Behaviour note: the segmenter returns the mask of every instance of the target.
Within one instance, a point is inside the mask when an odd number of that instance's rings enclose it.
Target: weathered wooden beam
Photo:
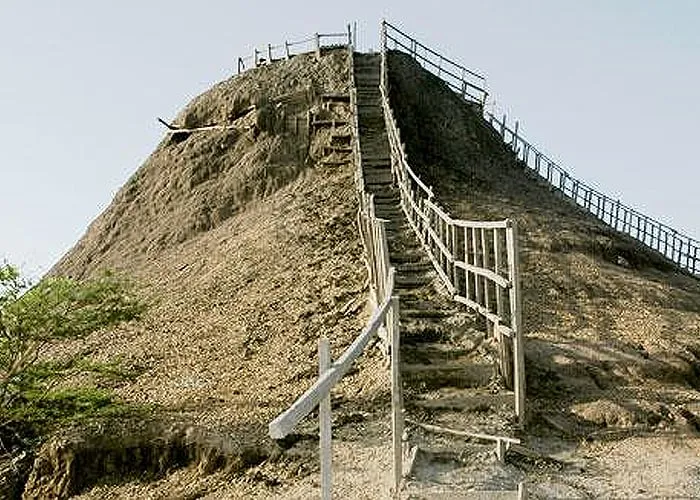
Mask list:
[[[330,391],[321,401],[319,405],[319,442],[321,463],[320,467],[321,471],[321,496],[322,500],[331,500],[332,496],[332,447],[331,410]],[[331,365],[330,348],[328,337],[321,337],[318,344],[319,364],[319,379],[329,370]]]
[[[288,435],[294,429],[298,422],[310,413],[330,391],[335,384],[348,372],[354,362],[377,332],[378,328],[383,322],[390,304],[390,298],[388,298],[375,310],[365,328],[345,351],[317,381],[285,411],[273,420],[268,427],[269,436],[274,439],[281,439]],[[390,275],[389,290],[393,290],[393,271]]]
[[[500,436],[482,433],[458,430],[435,425],[422,423],[409,419],[405,419],[405,422],[431,432],[448,434],[460,437],[491,441],[502,441],[506,443],[520,444],[520,439],[504,436]]]

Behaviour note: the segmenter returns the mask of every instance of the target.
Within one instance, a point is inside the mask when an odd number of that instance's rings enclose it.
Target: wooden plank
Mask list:
[[[506,443],[520,444],[520,439],[504,436],[500,436],[483,433],[472,432],[453,429],[435,425],[418,422],[408,418],[404,420],[410,424],[424,429],[431,432],[448,434],[461,437],[491,441],[502,441]]]
[[[497,229],[493,229],[493,236],[494,260],[494,272],[497,278],[501,278],[500,271],[501,273],[501,258],[500,237],[500,233]],[[501,285],[494,279],[492,279],[496,285],[496,313],[501,319],[503,312],[503,288],[507,288],[505,286]]]
[[[478,228],[472,228],[472,242],[474,245],[474,252],[472,265],[479,270],[481,268],[480,261],[479,253],[480,243],[478,236]],[[479,305],[483,306],[483,293],[481,279],[480,275],[475,275],[475,300]]]
[[[390,304],[390,299],[387,299],[374,311],[364,330],[357,336],[353,342],[330,368],[301,396],[285,411],[273,420],[268,427],[269,434],[272,439],[281,439],[288,435],[294,429],[298,422],[309,414],[330,391],[333,386],[347,373],[355,360],[363,351],[384,321],[387,310]],[[393,290],[393,269],[390,275],[389,290]]]
[[[459,261],[455,261],[455,266],[478,275],[491,281],[499,286],[505,288],[509,288],[511,285],[511,281],[488,269]]]
[[[509,272],[512,285],[509,290],[510,294],[511,314],[511,327],[514,333],[513,344],[515,408],[515,412],[520,424],[524,424],[525,414],[525,375],[522,325],[522,299],[520,290],[519,273],[519,255],[517,237],[517,223],[512,220],[510,226],[507,230],[507,240],[509,267]]]
[[[453,300],[463,304],[470,308],[475,310],[484,316],[485,318],[493,323],[500,322],[501,318],[497,315],[489,311],[482,305],[470,299],[457,295],[453,295]],[[507,337],[512,338],[514,334],[510,326],[499,323],[497,327],[500,332]]]
[[[320,445],[321,493],[322,500],[331,500],[332,494],[332,460],[331,409],[330,392],[320,401],[319,408],[319,431]],[[318,344],[319,362],[319,379],[330,369],[331,364],[329,340],[325,337],[321,337]]]
[[[482,263],[481,267],[485,270],[489,270],[489,259],[486,236],[485,235],[485,229],[481,228],[480,230],[481,236],[482,258]],[[490,291],[489,280],[484,279],[483,283],[484,291],[484,306],[489,310],[491,309],[490,302]]]
[[[403,400],[400,369],[400,336],[399,323],[400,313],[398,296],[392,296],[390,309],[391,319],[389,326],[391,330],[391,386],[392,408],[392,438],[394,494],[397,495],[400,489],[403,469],[403,452],[402,447],[404,423],[403,418]]]
[[[464,262],[465,266],[466,266],[469,261],[469,231],[466,227],[462,227],[463,231],[464,239]],[[469,269],[464,268],[465,282],[465,292],[464,296],[468,299],[470,298],[470,280]]]
[[[451,276],[453,284],[458,291],[458,286],[459,282],[458,277],[457,266],[455,265],[457,258],[457,243],[456,228],[453,224],[449,226],[450,231],[450,235],[451,243],[450,247],[452,256],[452,271]]]
[[[428,234],[431,238],[432,243],[433,242],[440,252],[443,255],[449,259],[451,258],[449,251],[442,242],[440,237],[432,227],[429,224],[426,229]],[[442,257],[439,257],[437,261],[440,263],[439,266],[442,270]],[[431,253],[435,254],[434,253],[431,248]],[[444,275],[444,269],[443,272]]]

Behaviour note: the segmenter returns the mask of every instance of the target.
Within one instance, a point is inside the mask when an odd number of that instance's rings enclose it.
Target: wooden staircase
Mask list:
[[[377,217],[385,219],[391,264],[396,268],[396,289],[400,297],[401,367],[406,414],[408,442],[406,447],[413,459],[402,496],[413,498],[432,498],[434,494],[444,495],[449,492],[490,492],[509,493],[517,489],[518,480],[494,454],[494,441],[469,439],[425,428],[421,424],[460,431],[512,436],[514,419],[513,394],[501,387],[497,373],[495,347],[486,339],[485,328],[476,314],[458,305],[447,293],[425,252],[408,224],[402,211],[398,189],[393,185],[390,152],[380,94],[380,55],[354,54],[354,65],[362,172],[366,192],[373,194]],[[463,498],[450,496],[441,498]]]

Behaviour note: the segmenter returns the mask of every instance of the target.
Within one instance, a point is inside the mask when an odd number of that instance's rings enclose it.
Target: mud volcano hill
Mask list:
[[[348,120],[348,104],[327,103],[323,96],[348,95],[349,65],[347,50],[334,50],[317,61],[309,54],[255,69],[221,83],[193,100],[172,122],[187,129],[215,124],[231,126],[226,130],[169,134],[118,193],[110,206],[91,225],[75,247],[58,262],[51,274],[85,277],[111,268],[134,277],[152,306],[148,317],[138,324],[90,337],[86,345],[63,345],[57,352],[78,350],[95,360],[117,359],[141,375],[115,389],[118,395],[127,401],[157,405],[156,430],[133,430],[125,424],[123,448],[143,448],[141,455],[167,461],[178,453],[165,449],[148,450],[152,441],[171,442],[177,447],[194,448],[156,473],[155,478],[188,461],[194,466],[159,489],[177,497],[211,489],[212,477],[199,481],[182,474],[197,476],[197,468],[240,474],[240,491],[246,491],[245,469],[265,461],[276,448],[266,437],[267,423],[309,385],[317,373],[317,340],[323,333],[332,339],[334,354],[349,343],[366,322],[366,271],[356,227],[357,207],[352,163],[326,163],[329,129],[309,127],[308,121]],[[45,469],[31,477],[28,490],[37,498],[80,491],[102,480],[98,466],[88,473],[66,457],[76,450],[47,447]],[[151,466],[135,462],[132,468],[110,455],[124,454],[119,443],[106,443],[88,429],[89,438],[78,438],[96,449],[82,451],[93,460],[115,460],[125,476],[136,478]],[[360,399],[377,397],[382,375],[380,364],[366,361],[371,368],[348,378],[347,385]],[[291,474],[302,473],[310,459],[295,465],[292,457]],[[117,495],[135,498],[147,494],[134,489]]]
[[[457,217],[469,220],[517,219],[520,233],[527,386],[530,444],[537,443],[537,449],[575,460],[595,455],[587,468],[564,472],[551,488],[538,491],[544,497],[686,495],[700,495],[699,455],[700,379],[700,280],[677,269],[672,263],[630,238],[615,231],[559,195],[516,160],[497,133],[476,113],[435,77],[402,52],[389,53],[390,99],[411,164],[436,193],[436,197]],[[530,484],[548,483],[552,469],[544,468],[541,475],[528,474]],[[663,434],[671,428],[687,439],[681,447],[677,437],[668,438]]]
[[[53,355],[77,351],[94,360],[119,360],[139,375],[115,388],[125,401],[155,404],[153,423],[113,422],[108,430],[90,425],[63,431],[40,451],[25,493],[26,498],[80,494],[79,498],[306,498],[318,494],[315,422],[306,422],[288,442],[273,444],[266,436],[266,424],[310,385],[317,371],[316,342],[323,333],[331,338],[334,359],[362,328],[368,316],[366,271],[356,225],[355,164],[332,147],[335,138],[351,132],[344,123],[353,114],[346,99],[351,66],[347,50],[328,50],[319,61],[307,54],[252,70],[224,82],[193,100],[173,122],[187,128],[224,124],[227,129],[169,134],[51,273],[83,277],[113,268],[135,277],[153,307],[141,323],[91,336],[86,343],[57,346]],[[476,112],[404,54],[389,53],[390,100],[412,165],[454,215],[467,219],[518,219],[521,237],[529,423],[521,439],[535,454],[510,465],[509,471],[535,485],[535,497],[621,496],[649,493],[697,495],[700,398],[700,283],[658,256],[596,221],[529,175]],[[349,498],[369,498],[388,483],[388,382],[379,352],[370,349],[333,394],[337,492]]]

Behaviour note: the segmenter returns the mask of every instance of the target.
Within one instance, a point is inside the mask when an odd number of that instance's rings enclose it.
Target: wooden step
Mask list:
[[[420,274],[412,274],[404,275],[398,274],[395,279],[396,285],[400,287],[419,287],[433,282],[436,275],[424,273]]]
[[[452,362],[465,357],[474,352],[480,344],[481,338],[464,340],[463,345],[457,346],[447,342],[427,342],[403,346],[401,350],[401,358],[403,362],[415,364],[424,364],[428,362]]]
[[[503,391],[493,394],[481,389],[460,389],[448,388],[437,393],[431,393],[429,397],[421,398],[411,398],[410,403],[407,400],[407,406],[430,409],[431,410],[445,410],[463,412],[499,412],[505,409],[509,411],[514,411],[514,394],[509,391]]]
[[[466,388],[485,387],[489,385],[496,372],[494,364],[459,362],[449,362],[436,364],[401,364],[401,375],[405,385],[419,387],[423,389],[447,387]]]

